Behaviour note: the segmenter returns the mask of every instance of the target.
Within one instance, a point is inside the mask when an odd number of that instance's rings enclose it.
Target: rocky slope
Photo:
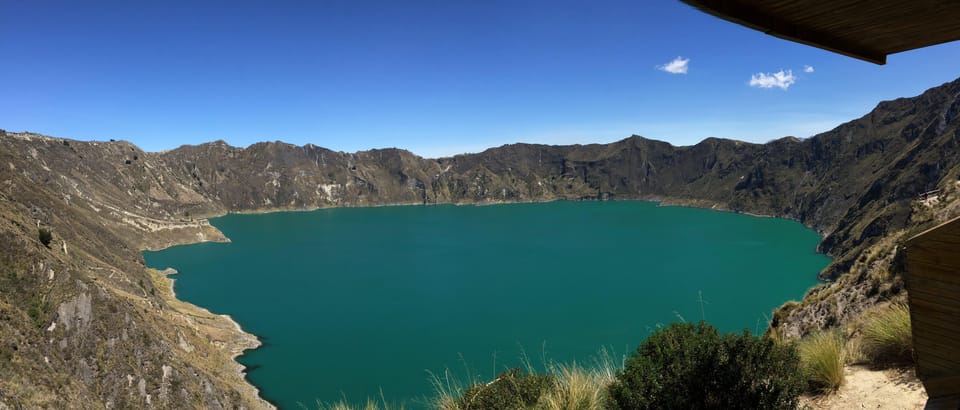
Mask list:
[[[960,213],[957,186],[960,167],[960,79],[914,97],[880,103],[870,114],[809,139],[782,138],[762,145],[710,138],[694,146],[680,147],[635,136],[612,144],[564,146],[514,144],[450,158],[426,159],[396,148],[344,154],[311,145],[299,147],[274,141],[237,149],[221,141],[150,154],[126,142],[81,142],[25,133],[0,133],[0,406],[78,404],[88,407],[265,407],[244,381],[232,356],[258,343],[227,319],[175,300],[165,275],[145,268],[140,250],[225,238],[203,218],[226,213],[387,204],[479,203],[576,199],[643,199],[792,218],[816,229],[825,237],[819,248],[836,259],[820,276],[830,282],[811,291],[801,303],[784,306],[774,317],[775,331],[796,336],[812,329],[844,322],[878,300],[901,297],[902,284],[896,257],[896,245],[909,234]],[[53,231],[53,241],[46,247],[37,239],[40,228]]]

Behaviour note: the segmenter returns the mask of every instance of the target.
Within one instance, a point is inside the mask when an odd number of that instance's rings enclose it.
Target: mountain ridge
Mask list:
[[[322,207],[449,203],[462,204],[558,200],[654,200],[666,205],[696,206],[794,219],[817,230],[823,238],[817,249],[835,258],[820,277],[828,282],[812,290],[799,304],[788,304],[774,314],[772,330],[791,337],[844,322],[878,301],[903,297],[903,280],[896,253],[898,242],[914,232],[960,214],[960,83],[960,79],[931,89],[918,96],[881,102],[869,114],[807,139],[786,137],[759,144],[713,138],[683,147],[635,136],[607,144],[567,145],[509,144],[475,153],[429,160],[397,147],[345,153],[316,146],[264,141],[241,149],[220,141],[149,153],[126,141],[85,142],[25,133],[0,133],[0,269],[0,346],[0,404],[44,405],[81,400],[101,405],[174,407],[179,401],[197,407],[266,407],[244,380],[231,356],[257,342],[225,319],[174,300],[165,276],[144,266],[140,250],[225,238],[205,218],[227,213],[317,209]],[[48,248],[37,241],[38,228],[51,229],[55,238]]]

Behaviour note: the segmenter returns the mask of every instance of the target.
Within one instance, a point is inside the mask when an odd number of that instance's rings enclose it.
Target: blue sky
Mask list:
[[[882,100],[911,96],[960,76],[960,42],[892,55],[883,67],[768,36],[709,16],[676,1],[418,1],[84,1],[0,1],[0,128],[78,139],[126,139],[151,152],[221,139],[239,147],[270,139],[350,151],[381,147],[402,147],[426,156],[448,155],[516,142],[562,144],[616,141],[634,134],[688,146],[710,136],[761,142],[788,135],[808,137],[865,114]],[[790,86],[778,88],[774,77],[780,71]]]

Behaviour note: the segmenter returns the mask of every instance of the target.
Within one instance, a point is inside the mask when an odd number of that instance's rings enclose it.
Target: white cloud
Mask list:
[[[809,65],[805,65],[803,71],[806,73],[812,73],[815,71],[813,67]]]
[[[758,73],[753,75],[750,80],[749,85],[753,87],[764,88],[769,88],[778,87],[786,91],[796,81],[796,77],[792,72],[792,70],[781,70],[773,74],[763,73]]]
[[[688,66],[689,60],[678,56],[678,57],[668,63],[655,67],[658,69],[665,72],[673,74],[686,74],[688,71]]]

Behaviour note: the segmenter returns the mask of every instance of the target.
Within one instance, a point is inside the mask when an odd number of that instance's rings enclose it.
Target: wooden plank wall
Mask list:
[[[954,399],[960,399],[960,219],[955,219],[910,239],[906,244],[907,284],[911,314],[912,329],[917,361],[917,370],[930,398],[928,405],[943,402],[953,403]]]

